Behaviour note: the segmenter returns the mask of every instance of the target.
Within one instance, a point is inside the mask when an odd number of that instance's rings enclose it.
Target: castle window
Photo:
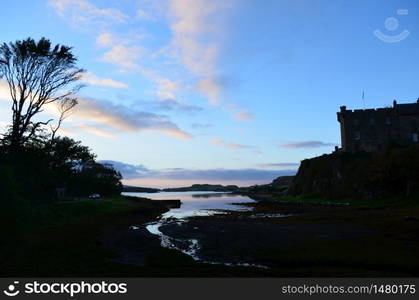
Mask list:
[[[358,126],[359,124],[359,120],[358,119],[354,119],[353,121],[353,125]]]
[[[374,118],[370,118],[369,120],[369,124],[371,125],[375,125],[375,119]]]
[[[418,143],[419,137],[418,138],[418,133],[413,133],[412,135],[412,139],[414,143]]]
[[[392,124],[391,118],[387,117],[386,120],[386,125],[391,126]]]
[[[360,132],[359,131],[355,131],[354,134],[354,139],[356,140],[360,140],[361,136],[360,137]]]

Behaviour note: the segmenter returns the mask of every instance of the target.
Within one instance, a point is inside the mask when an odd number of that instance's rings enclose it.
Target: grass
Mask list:
[[[49,227],[49,228],[59,226],[78,223],[85,221],[89,218],[101,216],[108,214],[113,215],[123,213],[138,208],[138,202],[122,197],[115,197],[117,198],[95,199],[69,201],[35,206],[30,209],[30,218],[27,222],[27,226],[34,230]]]
[[[0,263],[0,271],[2,276],[60,276],[95,273],[107,269],[114,269],[107,262],[113,254],[99,246],[98,241],[100,236],[107,227],[122,221],[120,217],[130,211],[137,209],[150,209],[151,204],[147,201],[135,201],[126,198],[118,197],[118,198],[86,200],[56,203],[34,206],[29,209],[24,224],[24,230],[20,236],[15,239],[3,240],[0,251],[2,259]],[[157,208],[156,215],[160,212]]]

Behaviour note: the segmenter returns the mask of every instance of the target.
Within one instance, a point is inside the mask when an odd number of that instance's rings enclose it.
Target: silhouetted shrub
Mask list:
[[[4,166],[4,165],[0,167],[0,239],[11,238],[20,233],[25,225],[25,218],[28,211],[28,202],[21,196],[20,191],[21,189],[19,184],[16,179],[14,166]]]

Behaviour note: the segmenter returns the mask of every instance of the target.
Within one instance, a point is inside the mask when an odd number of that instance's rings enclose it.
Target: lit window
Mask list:
[[[414,143],[417,143],[419,139],[418,137],[418,133],[413,133],[412,135],[412,139]]]

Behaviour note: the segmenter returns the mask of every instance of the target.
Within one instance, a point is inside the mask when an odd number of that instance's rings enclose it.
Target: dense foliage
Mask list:
[[[0,79],[5,81],[9,86],[11,105],[11,123],[0,139],[0,228],[19,228],[20,221],[33,204],[44,203],[68,197],[86,197],[92,194],[108,195],[120,193],[122,189],[121,174],[113,169],[112,165],[103,165],[95,162],[95,156],[90,149],[79,142],[67,137],[61,137],[57,134],[63,121],[77,104],[75,94],[81,87],[77,82],[84,71],[76,66],[77,59],[73,54],[70,47],[59,45],[53,46],[49,40],[42,38],[37,42],[28,37],[28,39],[0,45]],[[54,126],[53,120],[42,120],[41,112],[48,106],[56,106],[59,115]]]
[[[8,187],[17,189],[17,193],[33,202],[44,202],[54,200],[64,196],[88,196],[94,193],[105,195],[116,194],[120,193],[122,186],[120,182],[121,176],[119,172],[115,171],[111,165],[103,165],[95,162],[95,156],[88,147],[81,145],[81,143],[67,137],[57,137],[53,141],[47,140],[43,143],[39,142],[35,143],[27,143],[19,152],[9,156],[7,146],[0,147],[0,164],[5,167],[8,180],[12,180],[17,183]]]

